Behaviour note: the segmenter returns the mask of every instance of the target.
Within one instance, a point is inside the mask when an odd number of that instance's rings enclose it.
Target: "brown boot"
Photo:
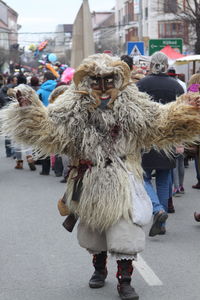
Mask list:
[[[175,213],[175,209],[173,204],[173,200],[171,196],[168,200],[168,213]]]
[[[108,252],[104,251],[98,254],[94,255],[93,256],[93,265],[95,269],[95,270],[90,280],[89,279],[89,284],[90,288],[100,288],[104,286],[105,284],[105,280],[107,276],[107,270],[106,266],[107,258],[107,253]]]
[[[138,300],[139,298],[138,294],[136,293],[134,288],[131,285],[131,276],[133,271],[132,260],[119,260],[117,261],[118,267],[118,271],[116,275],[116,276],[118,280],[118,284],[117,288],[119,295],[122,300]]]
[[[200,189],[200,182],[198,180],[197,184],[193,185],[192,188],[196,189]]]
[[[23,160],[17,160],[16,163],[15,169],[23,169]]]
[[[194,212],[194,217],[195,221],[200,222],[200,213]]]
[[[29,155],[25,158],[27,158],[27,160],[29,167],[31,171],[35,171],[36,169],[34,161],[32,157],[32,155]]]

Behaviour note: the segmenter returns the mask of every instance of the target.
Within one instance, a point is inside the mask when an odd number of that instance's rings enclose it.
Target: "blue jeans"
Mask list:
[[[144,180],[145,186],[145,188],[152,202],[153,208],[153,214],[163,209],[166,213],[168,210],[168,200],[171,196],[171,181],[172,183],[171,176],[171,169],[161,170],[156,170],[156,192],[151,182],[152,176],[151,176],[153,169],[151,170],[145,170]]]

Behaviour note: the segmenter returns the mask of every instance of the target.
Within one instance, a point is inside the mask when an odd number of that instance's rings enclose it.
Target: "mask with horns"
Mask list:
[[[95,99],[95,103],[94,107],[107,108],[112,108],[112,106],[119,93],[126,88],[126,86],[130,84],[130,70],[126,63],[122,61],[117,57],[112,57],[106,54],[96,54],[84,59],[82,63],[75,72],[73,79],[76,88],[76,92],[85,95],[89,95]]]

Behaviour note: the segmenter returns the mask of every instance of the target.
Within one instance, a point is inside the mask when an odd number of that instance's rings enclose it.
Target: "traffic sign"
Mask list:
[[[181,38],[177,39],[173,39],[174,38],[170,39],[150,39],[149,42],[149,56],[150,56],[157,51],[159,51],[163,49],[164,47],[168,45],[172,47],[173,48],[177,49],[180,53],[182,53],[183,45],[183,40]]]
[[[127,42],[127,51],[128,55],[132,56],[133,58],[133,56],[144,55],[144,42]]]

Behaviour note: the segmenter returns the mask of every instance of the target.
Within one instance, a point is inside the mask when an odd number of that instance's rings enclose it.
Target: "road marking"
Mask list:
[[[162,281],[160,280],[154,272],[148,265],[145,261],[141,256],[142,255],[138,255],[137,257],[137,261],[133,261],[133,263],[137,270],[143,278],[147,283],[150,286],[159,286],[163,285]]]

